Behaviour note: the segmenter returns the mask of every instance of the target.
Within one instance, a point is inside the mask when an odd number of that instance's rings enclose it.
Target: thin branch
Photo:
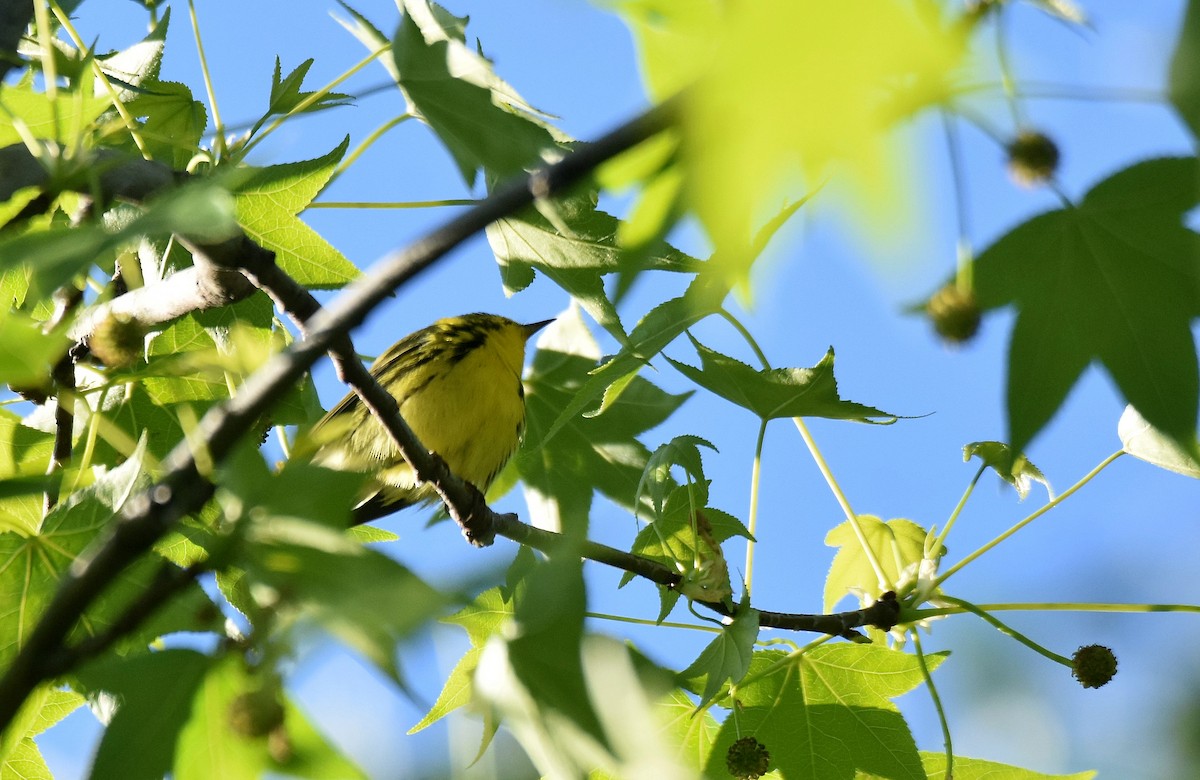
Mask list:
[[[621,126],[594,143],[581,146],[558,162],[499,188],[483,201],[404,249],[389,256],[349,286],[331,304],[308,320],[308,336],[273,358],[248,379],[239,395],[205,414],[195,433],[208,444],[207,457],[221,462],[280,396],[296,383],[318,358],[361,322],[397,288],[422,272],[491,223],[580,182],[602,163],[660,132],[674,121],[675,104],[666,102]],[[215,487],[201,475],[190,447],[186,441],[177,446],[164,461],[165,474],[157,484],[128,501],[106,535],[65,572],[53,598],[0,681],[0,730],[7,726],[29,693],[50,674],[45,661],[60,651],[75,622],[107,587],[185,515],[201,507],[211,496]],[[460,520],[478,543],[486,542],[491,532],[486,514],[479,519],[472,516]],[[427,456],[413,459],[415,471],[423,473],[417,460],[433,461]]]

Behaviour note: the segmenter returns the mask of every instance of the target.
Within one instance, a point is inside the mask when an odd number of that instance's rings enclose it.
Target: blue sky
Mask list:
[[[960,457],[967,441],[1004,438],[1003,393],[1009,314],[990,314],[977,341],[956,351],[940,345],[925,322],[902,311],[928,294],[953,268],[957,231],[941,121],[929,116],[902,130],[914,139],[928,216],[913,235],[885,247],[865,246],[820,198],[785,231],[757,270],[754,304],[744,318],[775,365],[812,366],[832,343],[843,397],[906,415],[929,415],[883,427],[813,421],[813,433],[857,512],[941,525],[976,470]],[[1061,654],[1093,641],[1113,647],[1122,663],[1116,681],[1099,691],[1082,690],[1068,674],[969,616],[938,622],[924,647],[955,651],[936,676],[954,731],[956,752],[1055,773],[1100,768],[1102,777],[1179,778],[1171,714],[1188,696],[1200,699],[1200,661],[1176,648],[1193,647],[1200,634],[1195,615],[1006,614],[1013,625]],[[976,602],[1057,601],[1196,602],[1200,484],[1124,457],[1092,485],[951,580],[951,593]],[[589,139],[645,107],[633,46],[619,18],[583,0],[459,1],[448,9],[472,17],[467,34],[478,37],[501,75],[576,138]],[[287,71],[311,56],[310,89],[336,76],[364,56],[363,48],[329,16],[343,13],[334,3],[209,0],[197,9],[221,114],[228,125],[253,120],[265,106],[275,56]],[[1184,3],[1085,2],[1093,29],[1076,32],[1024,4],[1012,9],[1010,31],[1015,73],[1034,82],[1118,90],[1160,90]],[[296,696],[318,723],[375,777],[396,776],[399,767],[459,761],[475,753],[472,721],[402,739],[423,712],[360,661],[330,643],[315,643],[290,678]],[[767,433],[754,587],[759,607],[784,611],[819,611],[822,584],[833,553],[822,541],[841,514],[793,428],[781,422]],[[1028,120],[1060,142],[1062,187],[1073,197],[1118,168],[1149,156],[1190,153],[1190,141],[1165,104],[1149,100],[1037,100],[1025,102]],[[412,285],[368,322],[355,341],[361,353],[376,354],[401,335],[442,316],[480,309],[531,322],[556,315],[569,302],[545,280],[506,300],[486,241],[480,236]],[[321,198],[328,201],[402,201],[468,197],[451,160],[428,131],[411,121],[390,132]],[[1120,446],[1115,427],[1122,405],[1106,376],[1092,368],[1028,454],[1060,492]],[[652,447],[682,433],[702,434],[721,450],[706,460],[716,506],[745,518],[756,420],[716,399],[697,397],[645,441]],[[1002,149],[975,129],[963,126],[970,235],[977,248],[1033,214],[1058,205],[1053,194],[1017,188],[1005,175]],[[258,164],[313,158],[336,146],[348,132],[353,145],[404,107],[398,92],[384,91],[343,109],[292,122],[256,151]],[[442,211],[313,210],[304,217],[352,261],[363,267],[449,217]],[[505,565],[516,549],[503,540],[487,552],[468,549],[449,525],[427,529],[410,513],[384,524],[404,537],[393,553],[436,583]],[[1046,496],[1039,486],[1023,505],[988,474],[948,542],[952,561],[1033,510]],[[449,627],[416,641],[402,658],[416,689],[431,702],[466,640]],[[123,48],[142,36],[144,15],[137,3],[82,4],[77,25],[101,50]],[[57,777],[80,777],[98,730],[84,711],[40,741]],[[616,573],[588,567],[592,610],[653,619],[658,599],[647,584],[615,591]],[[162,75],[204,92],[185,6],[175,7]],[[704,633],[641,628],[632,634],[640,647],[665,665],[684,668],[709,638]],[[940,750],[941,735],[925,690],[899,700],[922,749]],[[601,503],[591,521],[596,539],[627,547],[635,525],[629,517]],[[728,326],[706,322],[696,333],[709,346],[750,358]],[[621,313],[630,325],[664,293],[648,281]],[[398,19],[393,3],[376,0],[355,6],[387,31]],[[388,80],[374,65],[338,89],[357,95]],[[973,104],[1005,132],[1013,127],[1001,100]],[[343,394],[326,365],[316,375],[327,406]],[[688,386],[663,362],[650,379],[677,393]],[[685,250],[705,254],[698,232],[685,226],[677,238]],[[676,343],[667,354],[694,363],[690,347]],[[594,630],[623,634],[624,627],[594,620]],[[520,512],[521,497],[513,493],[504,505]]]

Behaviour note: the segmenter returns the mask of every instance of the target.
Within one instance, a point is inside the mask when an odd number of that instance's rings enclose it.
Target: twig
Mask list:
[[[337,299],[310,319],[308,336],[273,358],[245,382],[242,392],[227,403],[213,408],[200,421],[197,433],[208,445],[208,458],[221,462],[270,407],[324,353],[398,288],[494,221],[532,204],[537,199],[552,196],[585,179],[597,166],[663,130],[673,121],[675,105],[667,102],[621,126],[593,144],[581,146],[560,161],[495,190],[488,198],[399,252],[390,255],[345,289]],[[107,534],[64,573],[57,591],[0,682],[0,729],[7,727],[27,695],[50,674],[45,661],[61,650],[66,636],[91,603],[131,564],[141,556],[183,516],[199,508],[213,494],[213,485],[201,476],[188,443],[179,444],[164,461],[165,475],[152,487],[130,500]],[[485,541],[487,531],[479,531],[474,538]],[[417,457],[413,466],[421,473]]]

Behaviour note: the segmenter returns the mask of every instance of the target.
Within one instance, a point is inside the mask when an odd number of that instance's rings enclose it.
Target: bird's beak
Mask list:
[[[523,325],[526,335],[526,339],[531,337],[540,330],[556,320],[552,319],[535,323]]]

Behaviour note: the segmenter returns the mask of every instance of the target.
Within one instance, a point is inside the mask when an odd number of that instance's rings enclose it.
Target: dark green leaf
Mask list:
[[[834,353],[832,347],[817,365],[808,369],[794,368],[759,370],[707,348],[688,334],[701,359],[701,368],[695,367],[667,358],[675,368],[701,386],[765,419],[800,417],[818,417],[876,423],[872,418],[886,418],[877,422],[892,423],[896,417],[875,408],[844,400],[839,397],[833,371]]]
[[[190,650],[173,649],[136,655],[128,658],[111,656],[82,668],[77,675],[79,683],[90,692],[105,691],[117,698],[118,708],[101,741],[90,775],[93,780],[159,780],[172,769],[178,735],[191,715],[194,695],[211,665],[210,657]]]
[[[593,492],[597,490],[618,504],[631,509],[635,506],[637,488],[650,453],[635,436],[663,422],[687,397],[670,395],[640,378],[632,381],[622,397],[600,416],[592,418],[576,417],[563,423],[554,439],[545,438],[548,428],[588,378],[588,372],[595,368],[598,351],[577,312],[560,316],[541,339],[526,386],[527,426],[526,440],[516,456],[516,465],[527,490],[540,495],[538,521],[574,534],[584,534]]]
[[[494,73],[491,63],[465,44],[465,19],[455,18],[439,6],[426,0],[403,0],[404,15],[391,47],[400,85],[412,112],[423,118],[451,152],[467,185],[472,186],[481,167],[490,177],[501,178],[518,173],[561,153],[553,129],[507,84]]]
[[[1184,446],[1193,446],[1197,422],[1198,368],[1190,321],[1200,313],[1200,240],[1182,224],[1182,216],[1198,202],[1200,167],[1194,157],[1149,160],[1118,172],[1090,190],[1079,205],[1043,214],[1017,227],[982,253],[975,262],[974,281],[979,304],[986,309],[1012,304],[1018,312],[1010,343],[1007,398],[1010,447],[1021,452],[1057,411],[1083,370],[1094,360],[1101,363],[1126,399],[1152,424]]]

